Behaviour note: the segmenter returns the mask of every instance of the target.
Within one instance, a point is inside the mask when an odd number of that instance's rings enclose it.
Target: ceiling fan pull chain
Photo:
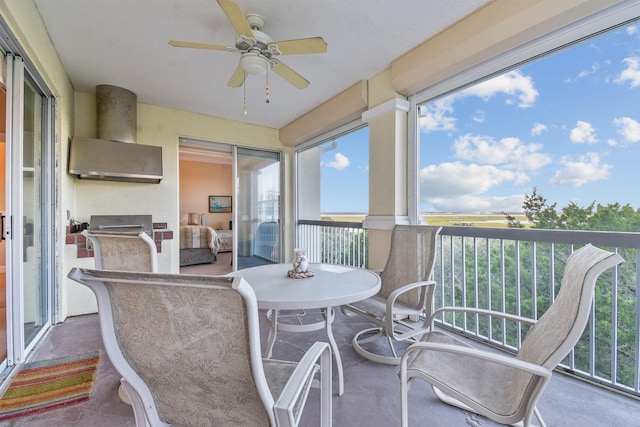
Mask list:
[[[246,99],[246,72],[245,74],[245,78],[243,82],[243,112],[245,116],[249,113],[247,112]]]
[[[269,71],[270,67],[268,61],[266,64],[266,102],[267,104],[270,102],[269,97]]]

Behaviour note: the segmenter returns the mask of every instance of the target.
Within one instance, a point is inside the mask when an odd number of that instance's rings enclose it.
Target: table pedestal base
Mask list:
[[[308,332],[322,329],[326,329],[329,343],[336,361],[338,376],[338,395],[341,396],[344,392],[344,388],[343,369],[340,355],[337,344],[333,335],[331,326],[335,318],[335,312],[332,307],[321,309],[324,320],[319,322],[295,324],[278,322],[278,310],[267,310],[267,322],[270,328],[267,346],[265,350],[266,358],[271,358],[278,330],[288,332]],[[303,310],[300,316],[295,315],[286,317],[299,317],[303,316],[307,313]]]

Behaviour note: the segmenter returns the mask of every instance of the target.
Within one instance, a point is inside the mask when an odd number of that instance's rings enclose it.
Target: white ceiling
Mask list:
[[[391,61],[489,1],[487,0],[323,0],[236,0],[244,12],[261,14],[266,22],[263,30],[275,41],[320,36],[328,43],[328,52],[324,54],[282,56],[282,61],[312,83],[305,89],[296,89],[273,72],[269,74],[270,104],[265,103],[265,76],[249,76],[246,84],[248,116],[243,114],[243,88],[230,88],[225,85],[238,64],[240,53],[171,47],[167,41],[173,39],[234,46],[235,32],[216,0],[34,0],[75,90],[93,93],[96,85],[105,84],[123,87],[137,94],[139,102],[205,114],[279,129],[311,109],[361,80],[370,78],[389,67]]]

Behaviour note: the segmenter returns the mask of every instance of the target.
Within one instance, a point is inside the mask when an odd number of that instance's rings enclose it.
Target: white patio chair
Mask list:
[[[320,426],[331,427],[331,351],[328,344],[317,342],[309,349],[298,363],[261,359],[257,302],[253,290],[245,280],[238,277],[180,275],[81,269],[75,268],[69,274],[70,278],[91,288],[97,296],[103,341],[109,358],[123,378],[122,382],[132,401],[137,426],[259,426],[286,427],[297,426],[315,375],[320,374]]]
[[[419,343],[411,345],[403,354],[400,368],[401,394],[401,426],[408,427],[408,410],[407,395],[410,383],[417,377],[431,383],[436,396],[445,402],[487,417],[497,422],[508,424],[521,423],[529,427],[534,414],[541,425],[545,425],[536,405],[550,378],[554,369],[577,343],[587,323],[591,309],[595,283],[600,274],[624,261],[620,255],[587,245],[572,254],[567,261],[559,293],[552,305],[537,321],[507,314],[472,308],[444,307],[435,311],[432,318],[443,312],[477,313],[533,325],[526,335],[516,357],[476,349],[449,334],[434,330],[426,334]]]
[[[154,241],[144,232],[128,232],[94,231],[83,230],[81,234],[93,245],[95,267],[99,269],[125,271],[154,272],[158,271],[157,249]],[[120,384],[118,391],[119,398],[125,403],[131,405],[131,401]]]
[[[381,273],[381,288],[378,294],[370,298],[341,307],[342,313],[359,315],[376,324],[375,328],[368,328],[356,334],[352,342],[354,348],[361,356],[378,363],[397,365],[401,362],[394,345],[394,341],[414,342],[430,327],[429,319],[432,311],[432,301],[435,282],[429,280],[432,273],[436,251],[436,238],[442,227],[428,226],[396,225],[392,232],[390,251],[384,269]],[[391,355],[386,355],[366,349],[363,344],[371,343],[384,336],[390,348]]]
[[[126,271],[157,272],[158,268],[157,253],[157,249],[154,241],[145,232],[135,232],[131,233],[123,232],[104,232],[83,230],[82,235],[92,243],[94,252],[95,266],[99,269]]]

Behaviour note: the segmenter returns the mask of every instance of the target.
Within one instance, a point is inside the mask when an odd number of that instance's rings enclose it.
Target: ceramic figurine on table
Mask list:
[[[293,263],[293,269],[294,273],[298,274],[305,273],[308,271],[309,264],[308,259],[306,255],[306,250],[302,249],[296,249],[294,258]]]
[[[306,253],[306,249],[300,249],[296,248],[294,251],[294,258],[292,263],[293,269],[288,271],[288,276],[291,278],[305,278],[314,276],[313,272],[308,270],[309,266],[309,262]]]

